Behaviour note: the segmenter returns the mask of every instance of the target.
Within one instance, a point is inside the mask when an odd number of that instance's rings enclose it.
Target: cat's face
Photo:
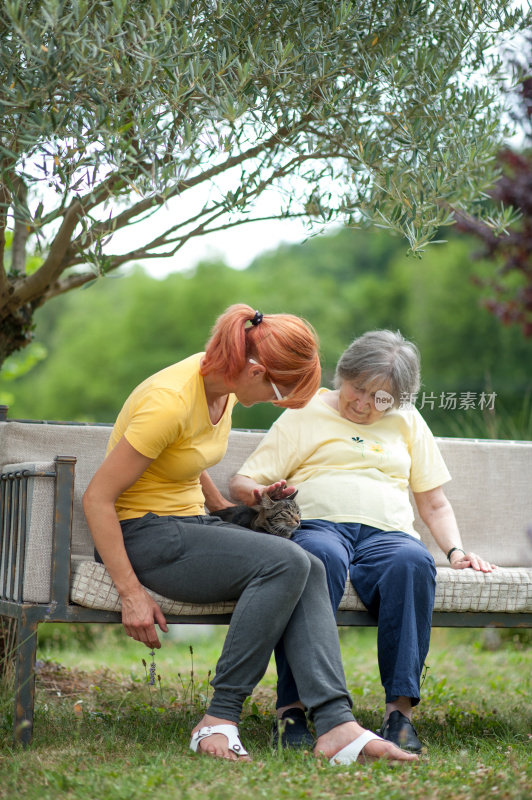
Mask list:
[[[257,519],[257,523],[269,533],[287,538],[299,527],[301,520],[300,510],[295,500],[296,492],[289,497],[279,500],[273,500],[267,495],[262,495],[261,506]]]

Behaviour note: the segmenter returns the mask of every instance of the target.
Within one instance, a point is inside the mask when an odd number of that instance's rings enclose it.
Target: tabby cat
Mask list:
[[[250,507],[242,504],[211,512],[212,516],[220,517],[223,521],[233,523],[240,526],[286,538],[290,538],[295,530],[299,525],[301,519],[300,510],[295,500],[298,491],[283,499],[274,500],[267,494],[262,494],[260,503]]]

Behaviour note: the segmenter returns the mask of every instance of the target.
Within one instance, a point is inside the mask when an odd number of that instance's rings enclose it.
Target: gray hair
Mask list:
[[[378,382],[387,383],[397,406],[406,395],[411,396],[418,392],[420,384],[420,355],[416,345],[405,339],[399,331],[395,332],[388,330],[378,330],[368,332],[359,337],[344,351],[337,364],[334,383],[337,389],[343,381],[363,378],[364,384]]]

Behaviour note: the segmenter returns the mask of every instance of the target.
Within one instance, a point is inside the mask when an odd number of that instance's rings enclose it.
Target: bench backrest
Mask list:
[[[453,479],[445,488],[456,514],[466,547],[503,566],[519,566],[531,563],[531,543],[526,531],[532,524],[532,442],[522,442],[440,438],[438,442]],[[93,545],[82,510],[81,499],[90,478],[102,461],[111,428],[105,425],[65,424],[10,421],[0,423],[0,466],[23,462],[52,463],[57,454],[77,457],[75,488],[72,553],[76,557],[92,557]],[[228,497],[228,481],[262,438],[264,432],[232,430],[228,450],[224,460],[209,471],[223,494]],[[50,509],[39,515],[46,523],[40,526],[39,541],[32,564],[27,560],[26,570],[39,584],[40,589],[24,594],[27,600],[47,601],[47,576],[37,577],[43,572],[39,552],[50,552],[51,525]],[[416,518],[416,528],[440,565],[446,564],[445,558],[420,520]],[[32,525],[32,537],[36,525]]]

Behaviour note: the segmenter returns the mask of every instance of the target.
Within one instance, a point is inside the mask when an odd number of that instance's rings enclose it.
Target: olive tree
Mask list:
[[[499,66],[495,47],[500,37],[521,29],[527,22],[511,0],[366,1],[325,0],[79,0],[4,0],[0,12],[0,361],[30,341],[33,311],[48,299],[86,283],[129,261],[175,255],[191,238],[257,219],[256,200],[267,191],[277,203],[267,217],[376,224],[404,235],[412,251],[421,251],[442,225],[449,224],[454,208],[473,212],[496,177],[495,159],[501,138],[501,111],[497,88]],[[140,245],[133,236],[122,237],[127,246],[115,247],[119,236],[178,198],[195,197],[204,186],[201,202],[182,202],[162,231],[147,225]],[[40,266],[28,270],[26,252],[42,251]],[[497,230],[505,221],[492,216],[487,222]]]

